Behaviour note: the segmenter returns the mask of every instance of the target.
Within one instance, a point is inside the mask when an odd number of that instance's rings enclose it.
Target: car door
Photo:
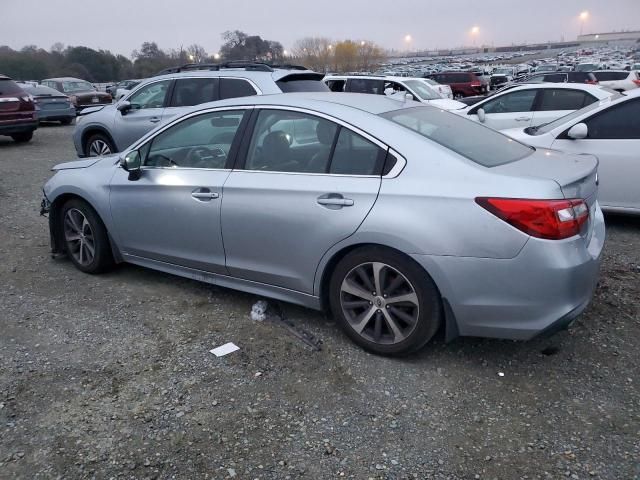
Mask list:
[[[635,209],[640,210],[640,190],[638,186],[640,178],[640,99],[634,99],[596,113],[582,122],[588,126],[588,134],[587,138],[579,140],[568,138],[565,131],[554,141],[552,148],[575,153],[586,153],[595,155],[599,160],[598,172],[599,180],[599,200],[602,206],[609,207]]]
[[[154,128],[161,122],[168,99],[168,94],[171,84],[171,80],[161,80],[147,84],[134,92],[124,99],[130,103],[130,108],[121,110],[115,113],[113,138],[116,143],[118,151],[122,151]]]
[[[590,104],[595,102],[599,99],[589,93],[578,89],[554,88],[546,88],[541,90],[536,102],[531,126],[538,126],[552,121]]]
[[[110,184],[110,206],[116,234],[123,253],[132,261],[146,259],[221,274],[226,274],[224,251],[220,226],[220,210],[224,183],[228,176],[245,121],[245,109],[227,109],[191,115],[163,130],[139,148],[143,163],[140,177],[131,179],[126,171],[118,168]]]
[[[314,275],[322,257],[332,246],[354,233],[374,205],[380,187],[382,167],[386,156],[386,147],[362,132],[357,132],[338,121],[318,116],[310,112],[269,107],[255,109],[252,135],[246,139],[238,168],[233,170],[225,184],[222,208],[222,226],[228,269],[231,275],[248,280],[313,294]]]
[[[497,95],[491,99],[469,110],[468,117],[476,121],[480,121],[477,113],[481,107],[485,113],[485,118],[484,125],[499,130],[510,128],[524,128],[530,126],[533,116],[533,108],[538,89],[536,88],[532,88],[514,91],[510,91]]]

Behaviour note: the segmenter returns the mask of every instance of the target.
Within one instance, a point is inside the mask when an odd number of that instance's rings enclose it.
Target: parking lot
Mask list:
[[[50,258],[47,220],[39,215],[41,188],[55,163],[75,159],[71,127],[42,126],[29,144],[15,144],[8,138],[0,137],[0,317],[0,478],[392,478],[581,478],[623,479],[640,477],[640,220],[628,217],[607,217],[607,241],[599,285],[592,304],[566,332],[524,343],[462,337],[446,345],[441,335],[418,354],[400,360],[369,355],[350,342],[331,320],[313,311],[282,303],[285,317],[323,343],[317,352],[277,321],[254,322],[248,315],[257,297],[126,265],[100,277],[82,274],[66,259]],[[217,359],[208,350],[231,341],[241,350]]]

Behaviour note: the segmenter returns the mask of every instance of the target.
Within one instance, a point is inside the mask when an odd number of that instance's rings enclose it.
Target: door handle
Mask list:
[[[161,121],[160,117],[152,117],[148,120],[152,123],[157,123]]]
[[[355,202],[351,199],[339,197],[337,198],[330,198],[322,197],[317,199],[317,203],[321,205],[328,206],[336,206],[340,207],[345,206],[353,206]]]
[[[531,117],[519,117],[514,119],[516,120],[514,121],[527,121],[531,120]]]
[[[219,198],[219,193],[215,192],[211,192],[210,190],[206,189],[197,189],[191,193],[191,196],[196,199],[206,201]]]

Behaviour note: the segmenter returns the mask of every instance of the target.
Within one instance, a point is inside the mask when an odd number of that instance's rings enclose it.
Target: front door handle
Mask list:
[[[354,201],[348,198],[344,198],[342,195],[336,194],[328,194],[330,195],[319,197],[316,202],[321,205],[326,206],[330,208],[338,208],[352,206],[354,205]]]
[[[152,123],[157,123],[161,121],[160,117],[152,117],[148,120]]]
[[[514,121],[527,121],[531,120],[531,117],[519,117],[514,119],[516,120]]]
[[[198,200],[204,201],[208,201],[210,200],[219,198],[219,193],[215,192],[211,192],[208,188],[201,188],[194,190],[191,194],[192,197]]]

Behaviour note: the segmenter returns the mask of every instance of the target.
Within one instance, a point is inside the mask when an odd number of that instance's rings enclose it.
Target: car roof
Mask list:
[[[91,83],[86,80],[81,79],[72,77],[58,77],[54,78],[49,78],[41,80],[43,81],[80,81],[88,83]]]
[[[356,79],[379,80],[384,80],[402,82],[410,80],[424,80],[424,78],[411,76],[413,77],[390,76],[382,75],[328,75],[324,77],[323,81],[331,80],[333,79],[337,80],[346,79]]]
[[[239,67],[237,68],[227,68],[219,70],[191,70],[154,76],[147,79],[148,80],[184,78],[187,77],[202,77],[206,78],[213,77],[238,77],[256,80],[264,79],[266,77],[274,81],[278,81],[288,76],[297,75],[317,75],[320,81],[322,74],[309,70],[295,70],[274,68],[270,71],[247,70],[246,68]]]
[[[275,94],[234,98],[203,104],[193,107],[193,111],[216,107],[254,105],[272,105],[307,108],[313,105],[340,106],[355,109],[376,115],[395,110],[411,107],[428,106],[415,102],[407,102],[381,95],[374,95],[362,93],[320,92],[297,92],[293,93]]]

